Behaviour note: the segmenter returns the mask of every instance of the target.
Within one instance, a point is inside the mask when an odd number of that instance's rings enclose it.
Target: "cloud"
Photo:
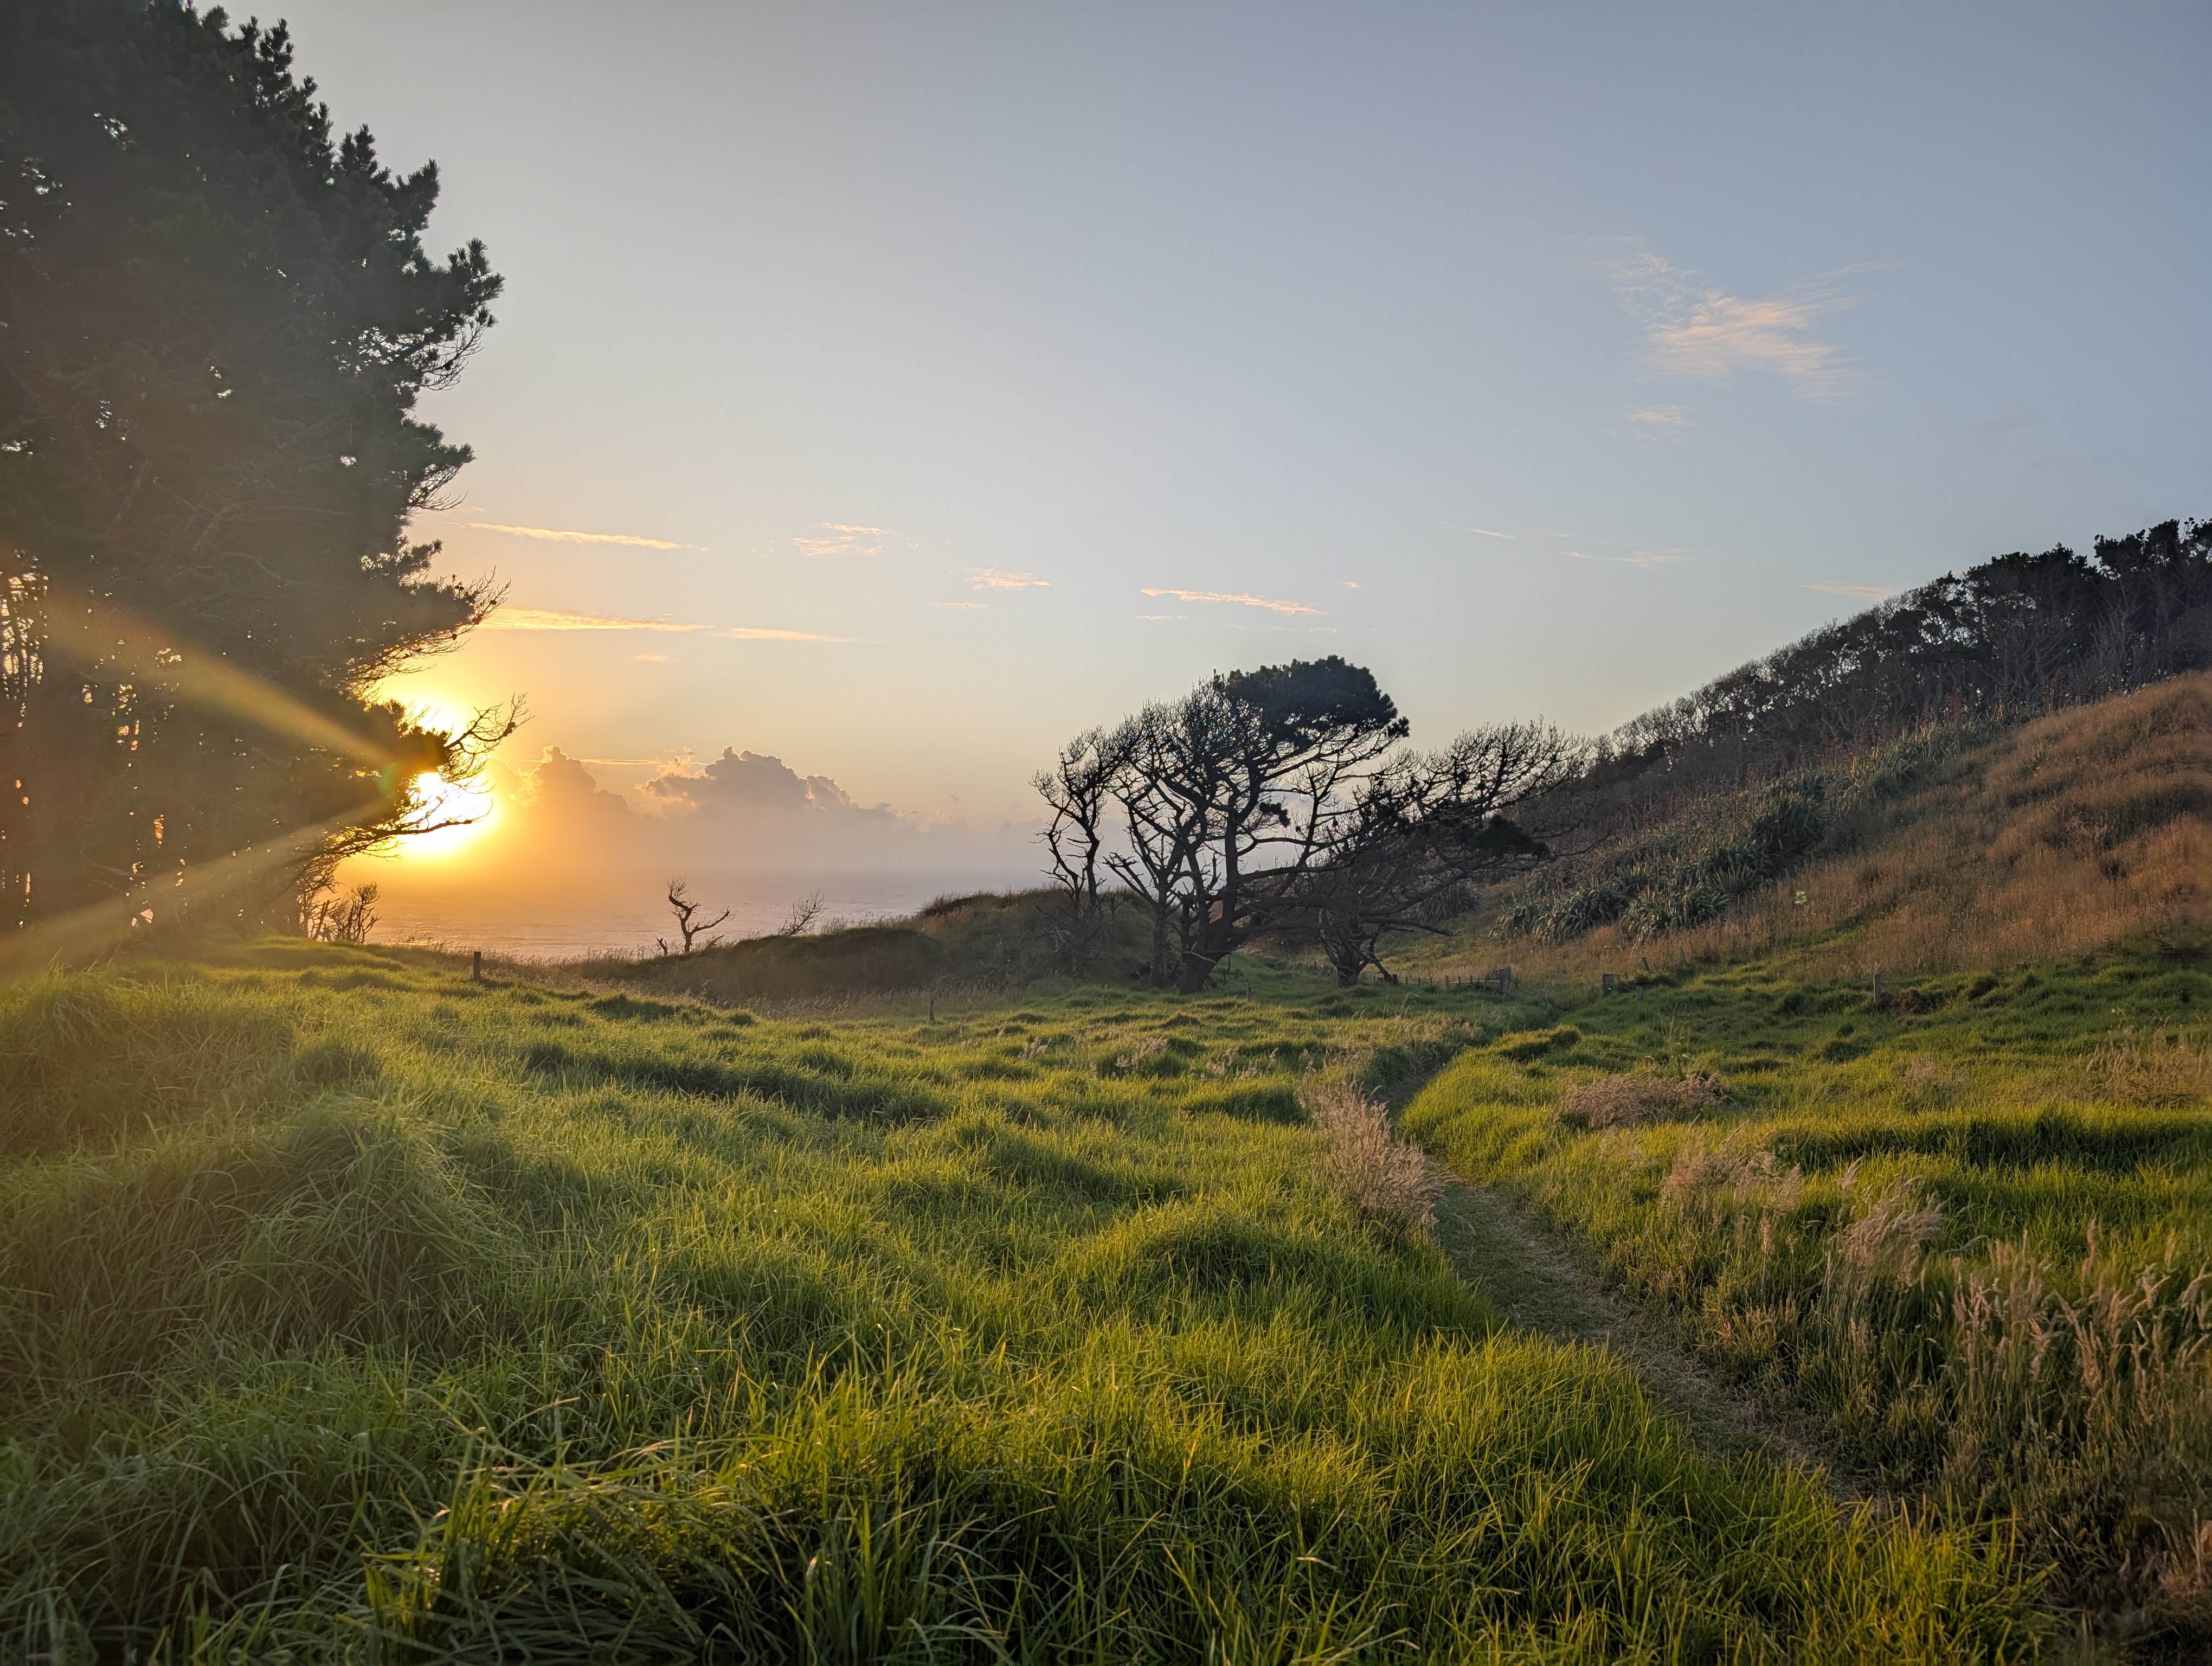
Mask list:
[[[1629,565],[1643,570],[1654,570],[1686,558],[1684,552],[1656,550],[1638,550],[1626,555],[1592,555],[1578,550],[1566,550],[1560,552],[1575,559]]]
[[[1656,405],[1640,408],[1631,412],[1627,418],[1633,432],[1642,438],[1662,441],[1679,440],[1686,435],[1692,424],[1689,408],[1682,405]]]
[[[1266,599],[1247,593],[1232,593],[1147,587],[1141,593],[1150,597],[1169,596],[1184,602],[1231,604],[1258,608],[1287,615],[1319,615],[1322,611],[1297,602]]]
[[[820,522],[824,537],[794,537],[793,544],[811,559],[830,559],[854,554],[870,556],[879,555],[888,547],[887,540],[900,539],[903,535],[890,529],[853,524]]]
[[[1189,616],[1182,615],[1146,614],[1133,617],[1137,620],[1147,622],[1162,622],[1182,620],[1188,619]]]
[[[590,544],[605,544],[667,550],[700,547],[635,535],[591,532],[571,530],[540,528],[490,523],[467,523],[471,527],[542,540]]]
[[[1461,529],[1474,534],[1502,540],[1513,541],[1513,535],[1499,532],[1473,526],[1469,526]]]
[[[991,568],[968,569],[971,583],[975,589],[1017,591],[1032,587],[1049,587],[1049,582],[1024,572],[1012,572]]]
[[[718,630],[712,634],[718,637],[735,640],[795,641],[825,643],[848,643],[860,640],[845,636],[773,628],[740,626]]]
[[[638,654],[632,657],[640,661],[655,663],[667,663],[672,661],[672,655],[654,653]]]
[[[926,604],[929,607],[945,610],[963,611],[988,611],[988,604],[973,601],[937,601]]]
[[[1745,299],[1697,282],[1698,274],[1647,250],[1609,264],[1607,272],[1624,305],[1646,331],[1646,366],[1655,374],[1720,383],[1741,369],[1778,374],[1805,398],[1835,398],[1853,391],[1863,381],[1838,345],[1814,338],[1809,332],[1819,318],[1855,304],[1855,299],[1834,289],[1835,274],[1762,299]]]
[[[1879,584],[1838,582],[1809,582],[1800,587],[1811,591],[1858,599],[1879,600],[1898,593],[1894,587]]]
[[[708,632],[708,628],[696,623],[639,619],[551,609],[507,606],[495,611],[479,629],[496,630],[565,631],[638,631],[678,633]],[[860,640],[845,636],[766,627],[740,626],[709,631],[712,635],[726,639],[841,643]]]
[[[645,620],[551,609],[503,606],[494,611],[478,628],[484,630],[694,632],[705,628],[692,623]]]
[[[823,775],[801,776],[776,757],[726,747],[720,758],[696,770],[677,764],[667,765],[638,787],[641,794],[667,810],[694,812],[712,808],[792,811],[858,808],[848,793],[833,780]]]

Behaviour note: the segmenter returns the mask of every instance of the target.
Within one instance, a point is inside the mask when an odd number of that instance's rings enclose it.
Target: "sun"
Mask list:
[[[410,860],[446,860],[463,852],[477,842],[498,818],[497,798],[486,787],[471,783],[451,784],[434,770],[419,774],[411,783],[418,808],[410,820],[431,830],[405,836],[399,842],[398,854]]]

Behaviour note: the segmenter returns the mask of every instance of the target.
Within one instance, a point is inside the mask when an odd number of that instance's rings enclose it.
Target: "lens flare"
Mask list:
[[[392,853],[404,860],[435,861],[451,860],[472,846],[497,819],[496,797],[481,783],[450,783],[434,771],[420,773],[413,781],[411,795],[416,806],[407,819],[422,830],[398,839]]]

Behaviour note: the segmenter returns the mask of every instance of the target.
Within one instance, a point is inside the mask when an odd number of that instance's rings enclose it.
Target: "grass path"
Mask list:
[[[1510,1322],[1547,1337],[1606,1349],[1629,1363],[1659,1402],[1686,1419],[1701,1445],[1717,1456],[1753,1449],[1816,1480],[1833,1492],[1843,1490],[1803,1430],[1729,1386],[1679,1344],[1662,1323],[1607,1289],[1568,1245],[1533,1218],[1528,1209],[1492,1188],[1472,1185],[1453,1176],[1436,1206],[1437,1241],[1462,1274],[1478,1285]]]
[[[1493,1188],[1474,1184],[1437,1163],[1446,1184],[1436,1204],[1436,1239],[1461,1274],[1480,1286],[1508,1322],[1547,1337],[1607,1350],[1628,1363],[1658,1402],[1686,1420],[1701,1447],[1717,1456],[1755,1450],[1805,1474],[1840,1497],[1855,1494],[1820,1455],[1808,1428],[1734,1389],[1683,1347],[1664,1324],[1612,1291],[1572,1246],[1538,1221],[1526,1207]],[[1433,1070],[1413,1073],[1386,1085],[1382,1095],[1394,1112],[1402,1110],[1437,1074]]]

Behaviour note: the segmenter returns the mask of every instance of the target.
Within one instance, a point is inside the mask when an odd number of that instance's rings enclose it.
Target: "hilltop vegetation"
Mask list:
[[[2212,857],[2212,675],[2199,672],[2017,724],[1989,717],[1925,725],[1863,750],[1846,750],[1751,784],[1686,791],[1492,903],[1462,925],[1453,954],[1514,961],[1540,976],[1781,954],[1802,975],[1830,978],[1973,970],[2051,959],[2201,922]]]

